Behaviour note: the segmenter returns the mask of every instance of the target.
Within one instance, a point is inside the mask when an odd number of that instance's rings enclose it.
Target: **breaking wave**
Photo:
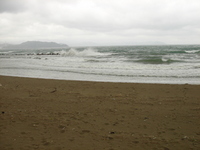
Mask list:
[[[168,64],[176,62],[180,62],[179,61],[168,58],[157,57],[155,58],[146,58],[135,61],[138,62],[146,64]]]
[[[196,53],[200,53],[200,50],[187,50],[184,52],[188,53],[192,53],[192,54]]]
[[[65,57],[69,56],[84,57],[99,56],[107,55],[108,54],[98,52],[96,49],[89,48],[82,50],[84,51],[79,51],[73,48],[69,49],[71,50],[66,51],[64,50],[60,51],[60,55]]]

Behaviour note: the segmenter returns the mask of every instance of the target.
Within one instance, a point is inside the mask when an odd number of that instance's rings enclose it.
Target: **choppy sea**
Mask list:
[[[163,46],[122,46],[88,47],[77,47],[62,49],[0,49],[0,75],[27,77],[41,78],[56,79],[73,80],[92,81],[117,82],[151,83],[183,84],[200,84],[200,45],[165,45]]]

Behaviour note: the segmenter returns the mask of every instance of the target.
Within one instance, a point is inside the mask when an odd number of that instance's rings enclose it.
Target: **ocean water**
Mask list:
[[[27,50],[23,49],[14,49],[6,50],[0,49],[0,75],[27,77],[72,80],[92,81],[115,82],[153,83],[187,84],[200,84],[200,45],[166,45],[164,46],[122,46],[88,47],[78,47],[63,49],[36,49],[38,50],[31,49]]]

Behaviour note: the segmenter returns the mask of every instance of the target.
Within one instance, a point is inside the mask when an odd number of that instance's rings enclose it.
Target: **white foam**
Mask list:
[[[200,52],[200,50],[189,50],[184,52],[188,53],[196,53]]]
[[[171,60],[168,58],[164,58],[163,56],[162,60],[163,62],[167,62]]]
[[[5,51],[1,52],[0,50],[0,54],[9,54],[13,52],[14,51]]]
[[[59,52],[61,56],[65,56],[65,57],[69,56],[84,57],[99,56],[108,55],[108,54],[98,52],[96,49],[90,48],[84,49],[83,51],[79,51],[74,48],[71,48],[71,49],[67,51],[65,50],[63,50]]]

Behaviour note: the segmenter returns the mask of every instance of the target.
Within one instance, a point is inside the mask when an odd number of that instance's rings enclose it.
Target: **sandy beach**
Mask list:
[[[23,78],[0,76],[0,150],[32,150],[36,149],[41,150],[200,150],[200,85],[190,85],[186,84],[182,85],[120,83],[73,81],[68,81],[44,79]]]

